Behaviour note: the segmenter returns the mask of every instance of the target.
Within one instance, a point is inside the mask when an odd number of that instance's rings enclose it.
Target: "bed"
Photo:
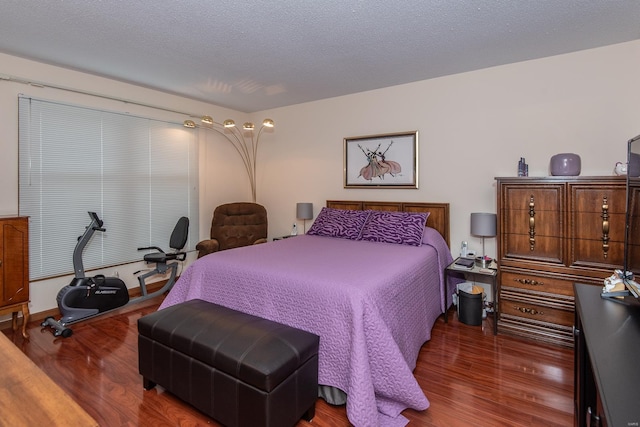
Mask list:
[[[444,269],[452,260],[449,245],[449,206],[445,203],[403,203],[347,201],[327,201],[327,207],[320,212],[307,234],[264,244],[219,252],[201,258],[187,268],[159,308],[198,298],[305,330],[320,335],[319,384],[346,392],[346,407],[348,420],[355,426],[404,426],[408,422],[400,413],[407,408],[422,410],[428,408],[429,402],[413,374],[420,348],[429,339],[434,322],[448,307],[445,288]]]

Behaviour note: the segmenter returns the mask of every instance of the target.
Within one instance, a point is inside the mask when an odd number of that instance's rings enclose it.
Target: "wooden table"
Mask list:
[[[32,426],[36,427],[47,426],[98,426],[97,422],[88,414],[65,392],[43,372],[0,331],[0,426]]]

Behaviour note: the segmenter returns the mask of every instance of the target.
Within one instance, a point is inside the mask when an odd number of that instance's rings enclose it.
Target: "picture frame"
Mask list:
[[[383,188],[418,189],[418,131],[406,131],[408,132],[392,133],[344,138],[344,188]]]

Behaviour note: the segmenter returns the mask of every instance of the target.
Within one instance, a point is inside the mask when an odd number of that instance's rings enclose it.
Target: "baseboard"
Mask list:
[[[29,321],[32,322],[40,322],[49,317],[59,318],[61,316],[58,307],[36,313],[31,313]],[[147,285],[147,289],[148,293],[152,293],[162,288],[166,284],[166,279],[161,281],[155,282]],[[132,298],[138,297],[142,295],[140,287],[128,289],[129,297]],[[12,318],[0,321],[0,330],[10,329],[12,326]],[[20,318],[18,322],[21,322]]]

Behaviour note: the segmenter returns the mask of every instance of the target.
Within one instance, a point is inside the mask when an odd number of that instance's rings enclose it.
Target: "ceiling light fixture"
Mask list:
[[[274,128],[274,121],[270,119],[264,119],[262,125],[254,138],[255,125],[250,122],[243,123],[242,130],[237,128],[234,121],[229,118],[222,123],[215,122],[211,116],[206,115],[201,117],[201,125],[197,125],[193,120],[185,120],[182,125],[187,128],[193,128],[204,129],[214,131],[225,137],[233,146],[241,157],[250,182],[252,198],[252,202],[256,203],[256,162],[258,146],[262,132],[266,128]]]

